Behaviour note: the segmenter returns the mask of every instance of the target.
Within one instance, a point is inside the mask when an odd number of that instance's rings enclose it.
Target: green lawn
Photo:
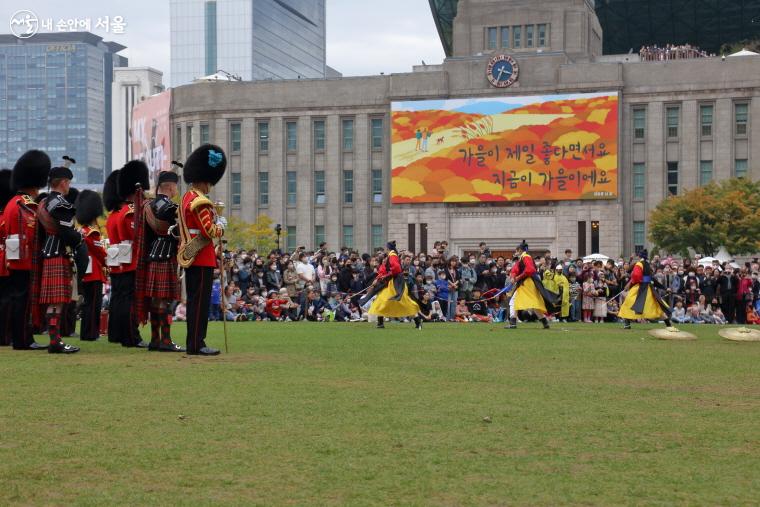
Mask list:
[[[84,343],[82,353],[67,357],[0,348],[0,505],[606,505],[757,505],[760,500],[760,343],[731,343],[718,338],[716,326],[681,326],[700,335],[697,342],[665,342],[648,338],[645,325],[628,332],[611,325],[555,325],[548,333],[528,324],[515,332],[484,324],[438,324],[416,332],[410,324],[391,324],[379,331],[369,324],[233,323],[229,326],[231,352],[212,359],[130,350],[106,342]],[[211,345],[223,346],[220,324],[210,327]],[[173,330],[184,342],[184,323]]]

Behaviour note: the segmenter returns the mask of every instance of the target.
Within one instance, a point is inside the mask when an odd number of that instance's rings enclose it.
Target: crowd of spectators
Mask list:
[[[347,248],[331,253],[325,243],[314,253],[298,247],[293,253],[272,252],[263,257],[254,251],[225,252],[225,288],[219,271],[215,272],[210,316],[211,320],[221,320],[223,311],[228,321],[367,321],[366,308],[360,307],[360,295],[374,282],[377,267],[383,260],[383,253],[362,254]],[[508,256],[493,256],[486,243],[481,243],[478,251],[463,258],[450,254],[447,242],[436,242],[431,253],[400,252],[400,259],[411,295],[419,302],[424,321],[475,322],[501,322],[508,318],[509,274],[514,261]],[[679,323],[757,323],[760,306],[760,267],[756,259],[741,266],[731,263],[699,264],[698,260],[654,257],[650,260],[659,293],[673,308],[673,321]],[[562,258],[554,258],[549,253],[535,257],[536,266],[545,286],[560,295],[562,309],[553,318],[570,322],[618,322],[617,315],[635,258],[587,262],[567,250]],[[187,308],[180,302],[175,311],[175,320],[183,320]]]
[[[699,49],[688,44],[680,45],[667,44],[663,48],[656,45],[648,46],[642,46],[639,52],[642,61],[660,61],[682,59],[703,58],[716,55],[711,55],[706,52]]]

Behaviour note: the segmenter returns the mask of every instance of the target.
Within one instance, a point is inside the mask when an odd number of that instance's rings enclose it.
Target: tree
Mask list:
[[[259,254],[265,255],[276,248],[277,242],[277,237],[273,227],[273,222],[271,218],[263,214],[258,216],[256,222],[251,223],[235,217],[228,217],[228,226],[225,232],[225,237],[228,249],[232,250],[236,250],[241,248],[247,250],[256,249]],[[281,237],[281,246],[284,239],[284,233]]]
[[[720,184],[713,182],[705,186],[688,191],[680,196],[669,197],[658,205],[650,214],[650,239],[656,246],[670,252],[677,253],[686,256],[690,247],[702,254],[712,256],[723,246],[732,254],[739,255],[757,252],[760,247],[760,184],[743,178],[722,181]]]

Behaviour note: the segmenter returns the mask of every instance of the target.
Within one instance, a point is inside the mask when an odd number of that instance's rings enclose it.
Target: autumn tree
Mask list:
[[[266,215],[258,215],[256,222],[251,223],[235,217],[228,217],[228,226],[225,232],[225,239],[230,250],[236,250],[241,248],[247,250],[256,249],[259,254],[265,255],[276,248],[277,244],[277,237],[272,219]],[[280,239],[280,245],[282,246],[285,235],[283,232]]]
[[[663,201],[651,212],[649,232],[651,241],[659,248],[669,252],[687,255],[689,247],[702,254],[712,256],[724,245],[731,254],[738,255],[754,253],[760,249],[760,184],[743,178],[738,178],[710,184],[690,190],[679,196],[670,197]]]

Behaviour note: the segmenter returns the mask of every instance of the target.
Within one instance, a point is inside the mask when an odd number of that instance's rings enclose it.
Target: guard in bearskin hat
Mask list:
[[[118,179],[120,170],[115,170],[107,177],[103,187],[102,196],[105,210],[109,213],[106,221],[107,247],[106,266],[109,273],[111,284],[109,302],[109,309],[113,309],[112,302],[115,297],[124,300],[118,294],[121,284],[117,283],[115,288],[114,284],[121,272],[121,266],[118,260],[119,242],[118,222],[121,209],[124,203],[118,194]],[[112,343],[122,343],[122,337],[126,330],[116,326],[109,310],[108,331],[108,341]]]
[[[9,200],[13,197],[14,193],[11,188],[11,171],[3,168],[0,172],[0,346],[7,346],[11,344],[11,336],[9,327],[10,323],[10,313],[9,288],[7,282],[10,273],[7,266],[5,252],[5,230],[4,209]]]
[[[3,215],[4,219],[3,235],[5,243],[5,253],[9,274],[7,278],[7,296],[11,314],[16,317],[11,319],[10,330],[13,348],[17,350],[43,350],[48,347],[36,343],[33,338],[33,332],[31,322],[31,308],[29,298],[30,277],[32,268],[33,248],[37,226],[36,216],[38,205],[35,199],[39,193],[39,189],[47,185],[51,162],[47,154],[38,150],[31,150],[22,155],[14,166],[11,179],[11,187],[15,193],[5,206]]]
[[[509,306],[510,312],[509,321],[505,328],[514,330],[517,326],[517,315],[519,311],[533,312],[539,319],[545,330],[550,328],[546,314],[558,312],[559,298],[557,294],[550,291],[545,288],[535,266],[533,259],[528,252],[528,244],[523,240],[515,250],[515,262],[510,273],[510,281],[515,287]]]
[[[105,264],[106,258],[106,252],[102,240],[98,220],[103,214],[104,208],[101,196],[96,192],[89,190],[84,190],[79,195],[75,203],[77,221],[81,227],[81,231],[88,253],[88,265],[82,278],[83,305],[80,332],[80,339],[84,341],[96,341],[99,337],[99,327],[102,302],[103,284],[107,281]]]
[[[212,202],[207,196],[211,189],[222,177],[225,171],[227,162],[226,156],[220,147],[206,143],[194,151],[187,160],[183,169],[184,180],[191,188],[183,195],[180,213],[180,228],[181,242],[178,254],[178,262],[185,270],[185,278],[187,289],[187,353],[195,355],[218,355],[221,351],[208,347],[205,342],[214,269],[218,266],[214,241],[223,236],[227,223],[225,218],[218,215]]]
[[[112,288],[116,290],[111,299],[109,319],[114,320],[113,325],[123,330],[121,337],[121,346],[128,347],[148,348],[148,344],[141,339],[139,332],[135,301],[135,281],[138,257],[134,247],[135,240],[140,234],[142,220],[137,219],[136,210],[142,209],[145,190],[149,189],[149,170],[146,164],[138,159],[129,162],[119,171],[117,183],[118,195],[124,204],[120,207],[115,220],[118,233],[118,260],[120,268],[118,275],[112,275]],[[111,246],[116,245],[111,240]]]
[[[631,276],[624,289],[627,295],[619,310],[618,316],[624,320],[624,329],[631,329],[631,320],[645,320],[658,321],[663,319],[667,328],[673,327],[670,319],[671,309],[661,298],[654,288],[665,289],[653,276],[653,271],[648,261],[648,251],[644,249],[638,253],[639,259],[632,269]]]
[[[150,313],[151,337],[148,351],[177,352],[185,352],[185,349],[172,341],[170,330],[169,307],[172,302],[180,299],[180,285],[177,273],[177,249],[179,233],[176,227],[178,206],[171,200],[178,195],[178,186],[179,176],[170,170],[159,173],[155,198],[146,200],[142,209],[138,209],[138,220],[142,220],[142,234],[136,239],[138,258],[136,281],[136,313],[140,324],[145,324]]]
[[[64,198],[68,194],[73,174],[67,162],[63,166],[51,169],[49,175],[49,194],[40,204],[37,213],[38,224],[32,259],[31,288],[32,317],[35,324],[40,325],[44,313],[50,340],[48,351],[52,353],[70,354],[78,352],[80,348],[63,343],[60,331],[60,321],[63,307],[72,300],[73,279],[76,272],[74,268],[76,262],[79,273],[86,269],[86,250],[81,233],[74,228],[75,210],[73,205]],[[82,252],[85,260],[82,266]]]

